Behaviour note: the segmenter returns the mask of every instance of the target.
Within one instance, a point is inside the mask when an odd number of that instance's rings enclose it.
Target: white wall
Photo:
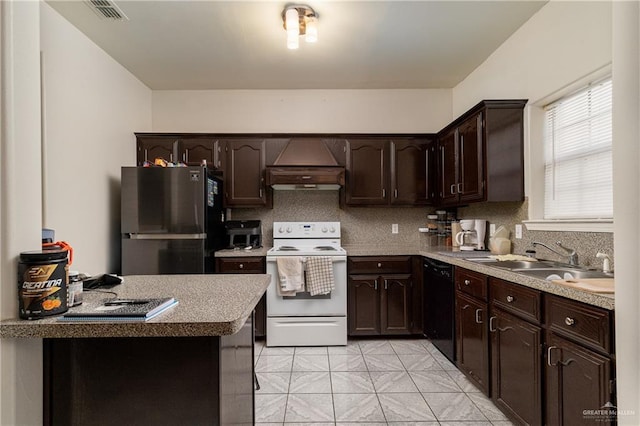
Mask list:
[[[39,7],[37,2],[0,2],[1,20],[2,89],[0,98],[2,113],[0,156],[0,203],[1,209],[0,236],[0,319],[15,318],[17,314],[17,262],[20,251],[37,249],[40,244],[41,202],[40,131],[39,36]],[[42,348],[39,340],[11,339],[1,339],[0,344],[0,425],[41,425],[42,409]]]
[[[429,133],[438,131],[451,121],[451,90],[447,89],[431,90],[229,90],[207,91],[153,91],[153,132],[205,132],[254,133],[270,132],[331,133],[394,133]]]
[[[489,97],[524,98],[536,103],[612,62],[614,83],[613,136],[614,176],[614,228],[616,279],[616,364],[619,424],[637,425],[640,418],[640,371],[638,367],[640,356],[640,332],[638,328],[640,299],[637,282],[639,272],[637,248],[640,225],[637,212],[640,204],[639,176],[637,164],[640,160],[639,148],[640,96],[640,8],[637,2],[570,2],[552,1],[547,4],[460,84],[453,89],[453,113],[457,116],[481,99]],[[525,135],[525,143],[537,140],[530,129]],[[528,172],[527,180],[532,180]]]
[[[55,229],[57,239],[69,242],[74,247],[74,260],[72,268],[93,274],[118,271],[120,260],[119,246],[120,202],[120,166],[133,165],[135,160],[135,131],[151,131],[151,90],[142,83],[57,13],[47,3],[42,3],[41,22],[41,43],[43,54],[43,131],[44,135],[43,150],[44,183],[43,194],[43,225]]]
[[[119,232],[119,169],[121,164],[130,164],[135,156],[133,131],[151,130],[151,91],[87,39],[42,1],[1,1],[0,6],[2,93],[0,100],[2,116],[0,162],[0,315],[2,319],[17,317],[17,261],[20,252],[39,249],[42,225],[56,229],[58,238],[68,241],[76,248],[74,266],[92,273],[103,272],[119,262],[116,243]],[[42,425],[42,345],[40,339],[0,339],[0,425]],[[40,50],[43,60],[43,101],[41,106]]]
[[[611,62],[612,23],[611,2],[551,1],[543,7],[495,51],[491,54],[489,58],[453,89],[453,115],[458,116],[482,99],[523,98],[535,102],[551,94]]]
[[[525,112],[525,192],[529,197],[529,219],[542,219],[543,205],[536,200],[543,200],[544,189],[543,172],[543,154],[541,146],[541,127],[543,101],[551,96],[569,88],[589,75],[610,66],[612,55],[612,2],[558,1],[553,0],[545,5],[495,51],[475,70],[453,89],[453,114],[457,117],[482,99],[529,99],[529,104]]]
[[[37,2],[0,2],[1,25],[2,85],[1,97],[2,115],[0,161],[0,202],[1,210],[0,267],[0,319],[16,317],[18,312],[17,283],[17,268],[18,254],[22,251],[39,249],[40,243],[40,224],[41,220],[40,199],[41,178],[40,167],[40,106],[39,49],[39,8]],[[42,411],[42,346],[40,340],[10,339],[1,339],[0,344],[0,425],[36,425],[41,423]]]
[[[637,243],[640,236],[640,174],[638,167],[640,160],[640,7],[638,2],[615,2],[613,12],[613,152],[614,186],[614,239],[616,258],[616,341],[618,409],[627,411],[619,415],[619,425],[640,425],[640,370],[638,366],[640,358],[640,331],[638,327],[640,320],[640,290],[637,283],[640,272]]]

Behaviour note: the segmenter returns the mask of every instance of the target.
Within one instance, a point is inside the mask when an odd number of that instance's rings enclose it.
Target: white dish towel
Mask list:
[[[277,291],[280,296],[292,296],[299,292],[304,290],[303,258],[295,256],[276,257],[278,276],[278,280]]]
[[[333,263],[331,257],[321,256],[311,256],[306,259],[307,281],[307,290],[311,296],[322,295],[327,294],[334,290],[335,286],[333,271]]]

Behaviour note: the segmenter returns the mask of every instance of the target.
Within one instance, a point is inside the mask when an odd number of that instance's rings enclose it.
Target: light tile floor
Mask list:
[[[303,347],[269,348],[264,346],[264,342],[257,342],[255,348],[256,373],[261,387],[255,394],[255,417],[257,426],[283,425],[287,426],[298,425],[420,425],[467,426],[512,425],[505,416],[450,362],[427,340],[350,340],[346,347]]]

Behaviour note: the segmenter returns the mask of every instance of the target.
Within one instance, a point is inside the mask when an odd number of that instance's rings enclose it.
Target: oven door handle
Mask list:
[[[347,258],[343,256],[338,256],[336,257],[332,257],[332,263],[335,263],[346,262]],[[269,257],[269,255],[266,259],[266,261],[272,263],[276,262],[278,256]],[[310,256],[305,256],[303,260],[303,264],[305,262],[307,257],[309,257]]]

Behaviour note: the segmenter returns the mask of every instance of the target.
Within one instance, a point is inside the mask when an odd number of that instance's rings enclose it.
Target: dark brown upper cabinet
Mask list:
[[[147,161],[153,163],[156,158],[161,158],[167,161],[172,162],[177,161],[177,145],[180,137],[165,136],[161,135],[140,135],[136,134],[136,165],[141,166]]]
[[[373,138],[351,139],[347,140],[346,159],[346,169],[347,173],[345,193],[345,204],[352,206],[411,205],[428,205],[436,194],[428,175],[435,169],[434,149],[432,145],[433,141],[427,138],[408,138],[399,137],[394,139],[382,138]]]
[[[218,169],[220,169],[222,164],[220,157],[221,152],[220,141],[212,138],[184,138],[179,141],[178,150],[181,161],[188,165],[200,165],[206,163],[208,167]]]
[[[444,206],[466,205],[473,202],[492,201],[522,201],[524,197],[523,113],[526,100],[486,100],[481,102],[444,129],[438,135],[438,204]]]
[[[390,149],[388,140],[372,139],[351,139],[347,141],[346,188],[345,192],[347,205],[360,206],[385,205],[389,204],[389,155]]]
[[[224,140],[225,152],[224,179],[225,207],[271,207],[272,199],[271,194],[265,183],[266,159],[266,139],[242,138],[244,139],[232,139]]]
[[[221,159],[221,149],[218,139],[204,135],[157,134],[136,134],[137,140],[137,155],[136,164],[141,167],[145,161],[154,162],[155,158],[162,158],[170,162],[182,162],[191,166],[201,165],[204,161],[209,168],[220,169],[222,164]]]
[[[415,139],[391,139],[391,169],[390,173],[392,194],[390,200],[390,204],[397,205],[424,205],[431,204],[435,199],[434,173],[437,166],[435,152],[435,139]]]

